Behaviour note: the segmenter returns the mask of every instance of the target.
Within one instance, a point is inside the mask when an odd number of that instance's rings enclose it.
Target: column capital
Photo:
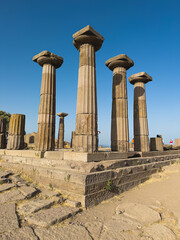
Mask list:
[[[33,57],[33,61],[38,63],[41,67],[42,66],[45,64],[50,64],[54,66],[55,68],[59,68],[62,64],[63,62],[63,58],[57,55],[45,50],[46,51],[43,51]]]
[[[74,34],[73,35],[73,43],[75,47],[79,50],[81,45],[86,44],[90,44],[94,46],[96,52],[97,51],[101,48],[101,47],[104,40],[104,37],[95,30],[89,25],[87,25],[87,26],[80,30]]]
[[[152,81],[152,77],[145,72],[141,72],[136,74],[131,75],[128,79],[130,83],[134,85],[136,82],[142,82],[146,84],[147,83],[150,81]]]
[[[59,118],[63,117],[63,118],[67,116],[68,116],[68,114],[63,112],[59,112],[61,113],[57,113],[57,116],[61,117]]]
[[[134,64],[133,60],[129,58],[126,54],[121,54],[119,55],[118,55],[114,57],[111,58],[105,62],[106,66],[111,70],[113,71],[115,68],[119,67],[123,67],[127,70],[133,66]]]

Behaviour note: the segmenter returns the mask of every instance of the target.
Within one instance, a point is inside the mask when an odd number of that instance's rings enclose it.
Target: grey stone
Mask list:
[[[161,224],[154,224],[150,226],[145,229],[143,235],[142,240],[144,240],[148,238],[149,237],[150,239],[157,240],[175,240],[177,239],[175,235],[170,229],[165,226]]]
[[[38,192],[38,190],[30,186],[23,186],[18,189],[22,192],[21,193],[26,197],[24,198],[30,198],[37,194]]]
[[[25,227],[14,230],[11,232],[0,235],[0,239],[3,240],[29,240],[27,239],[32,240],[38,240],[38,239],[35,235],[32,229],[32,228],[25,226]]]
[[[77,214],[80,210],[76,208],[77,209],[65,206],[59,206],[61,207],[56,207],[42,211],[36,213],[30,216],[27,216],[26,219],[27,220],[29,224],[34,224],[39,226],[46,227],[52,225],[53,225],[66,219]]]
[[[2,192],[10,189],[16,186],[15,184],[11,183],[7,183],[0,185],[0,192]]]
[[[24,195],[18,190],[16,189],[14,190],[12,190],[8,192],[2,193],[0,195],[0,204],[2,204],[8,202],[16,201],[25,199]]]
[[[81,226],[69,224],[67,225],[65,225],[57,227],[45,229],[46,228],[37,228],[35,229],[36,235],[40,238],[38,239],[49,240],[92,240],[85,228]]]
[[[13,203],[10,204],[0,205],[0,215],[1,213],[0,222],[0,233],[6,232],[19,227],[18,222],[17,216],[15,210],[15,204]]]
[[[48,208],[52,206],[56,201],[54,200],[42,200],[36,199],[32,201],[29,201],[26,203],[22,205],[18,208],[18,212],[23,215],[28,215],[32,213],[38,212],[39,210]]]
[[[152,209],[146,206],[141,204],[131,203],[123,203],[125,204],[120,204],[116,209],[116,214],[119,215],[120,213],[120,215],[124,214],[123,215],[133,219],[137,221],[143,225],[146,225],[151,224],[157,222],[161,220],[159,213],[158,213]]]

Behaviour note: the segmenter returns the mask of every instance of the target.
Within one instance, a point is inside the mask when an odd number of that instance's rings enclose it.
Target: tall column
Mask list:
[[[0,118],[0,149],[5,149],[6,147],[6,119],[4,118]]]
[[[110,59],[106,61],[106,65],[113,73],[112,99],[112,105],[111,126],[111,150],[113,151],[124,152],[128,152],[129,148],[129,138],[128,117],[128,110],[127,91],[127,87],[126,70],[133,66],[134,62],[125,54],[121,54],[117,56]]]
[[[60,57],[54,54],[47,51],[44,51],[40,53],[33,57],[33,61],[38,63],[39,65],[43,67],[42,72],[41,92],[40,93],[41,98],[40,101],[38,119],[38,129],[36,141],[35,145],[35,149],[41,151],[49,151],[54,150],[55,146],[55,115],[56,87],[56,69],[60,67],[61,66],[63,62],[63,58]]]
[[[65,113],[61,112],[62,113],[57,113],[57,117],[58,116],[60,117],[59,124],[59,128],[58,139],[57,148],[61,148],[60,149],[64,148],[64,118],[69,114]]]
[[[79,58],[79,67],[78,86],[77,99],[76,122],[76,126],[74,144],[74,150],[84,152],[94,152],[98,150],[98,145],[97,122],[97,104],[96,81],[96,73],[95,56],[95,52],[101,48],[104,38],[96,31],[89,25],[77,32],[73,36],[74,39],[73,43],[80,53]]]
[[[24,142],[25,124],[25,115],[19,114],[12,114],[10,120],[9,127],[8,138],[7,149],[10,150],[19,150],[24,148]]]
[[[146,99],[145,88],[145,84],[152,80],[152,78],[148,74],[144,72],[140,72],[129,77],[129,82],[134,85],[134,149],[135,151],[148,152],[149,150],[149,141],[148,122],[147,118]]]

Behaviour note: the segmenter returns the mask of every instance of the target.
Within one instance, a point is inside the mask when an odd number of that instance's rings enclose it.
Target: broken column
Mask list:
[[[96,31],[89,25],[74,34],[73,37],[74,38],[73,43],[80,53],[79,58],[79,67],[78,86],[77,99],[76,122],[76,126],[74,144],[74,150],[84,152],[94,152],[98,150],[98,144],[97,121],[97,104],[96,81],[96,73],[95,56],[95,52],[101,48],[104,38]]]
[[[6,119],[4,118],[0,118],[0,149],[5,149],[6,147]]]
[[[135,151],[148,152],[149,150],[149,141],[148,122],[147,118],[146,99],[145,88],[145,84],[152,80],[152,78],[148,74],[144,72],[140,72],[129,77],[129,82],[134,85],[134,149]]]
[[[109,59],[105,63],[108,68],[112,71],[113,71],[113,77],[112,98],[112,105],[111,126],[111,150],[113,151],[124,152],[128,152],[129,148],[129,138],[128,117],[128,111],[127,90],[127,86],[126,71],[134,65],[134,63],[128,56],[124,54],[121,54],[117,56]]]
[[[56,90],[56,69],[60,67],[61,66],[63,62],[63,58],[50,52],[46,51],[42,51],[42,52],[33,57],[33,61],[37,62],[39,65],[43,67],[42,72],[41,92],[40,93],[41,98],[40,101],[38,119],[38,131],[35,146],[36,144],[36,150],[43,151],[49,151],[54,150],[55,146],[55,112]]]
[[[10,120],[9,126],[8,137],[7,149],[10,150],[19,150],[24,148],[24,142],[25,124],[25,115],[21,114],[12,114]]]
[[[57,148],[61,148],[60,149],[64,148],[64,118],[69,114],[65,113],[61,112],[62,113],[57,113],[57,117],[58,116],[60,117],[59,124],[59,128],[58,139]]]

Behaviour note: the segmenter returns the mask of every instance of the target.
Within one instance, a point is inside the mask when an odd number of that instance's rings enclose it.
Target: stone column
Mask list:
[[[24,142],[25,124],[25,115],[19,114],[12,114],[10,120],[9,127],[8,138],[7,149],[10,150],[19,150],[24,148]]]
[[[79,68],[78,85],[77,100],[76,121],[76,125],[74,146],[74,150],[84,152],[94,152],[98,150],[98,145],[97,122],[97,104],[96,81],[96,73],[95,56],[95,52],[101,48],[104,38],[96,31],[89,25],[77,32],[73,36],[74,40],[73,43],[80,53],[79,60]]]
[[[0,149],[5,149],[6,147],[6,119],[4,118],[0,118]]]
[[[60,57],[54,54],[47,51],[44,51],[40,53],[33,57],[33,61],[37,62],[39,65],[43,67],[42,72],[41,92],[40,95],[41,96],[39,108],[38,121],[38,129],[36,141],[35,145],[35,149],[39,151],[50,151],[54,150],[55,146],[55,112],[56,90],[56,69],[60,67],[61,66],[63,62],[63,58]]]
[[[59,128],[58,139],[57,148],[61,148],[60,149],[64,148],[64,118],[69,114],[65,113],[61,112],[62,113],[57,113],[57,117],[58,116],[60,117],[59,124]]]
[[[146,103],[145,84],[152,80],[152,78],[148,74],[144,72],[140,72],[129,77],[129,82],[134,85],[134,149],[135,151],[148,152],[149,150],[149,142],[148,123],[147,116]]]
[[[127,91],[127,87],[126,70],[133,66],[134,62],[125,54],[121,54],[117,56],[112,58],[111,58],[105,63],[108,68],[113,71],[113,76],[112,97],[112,105],[111,126],[111,150],[113,151],[124,152],[128,152],[129,148],[129,138],[128,117],[128,110]]]

